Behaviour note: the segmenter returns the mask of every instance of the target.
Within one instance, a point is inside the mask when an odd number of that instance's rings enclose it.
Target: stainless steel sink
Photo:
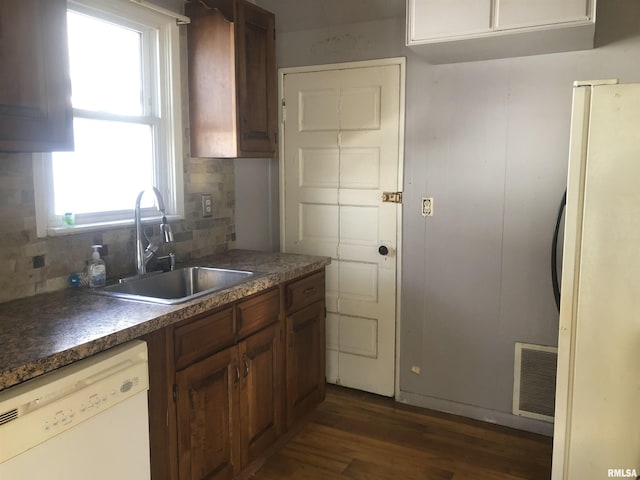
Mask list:
[[[251,277],[255,273],[248,271],[232,270],[198,266],[184,268],[164,273],[152,274],[127,280],[120,283],[93,290],[95,293],[117,297],[162,304],[176,304],[235,285]]]

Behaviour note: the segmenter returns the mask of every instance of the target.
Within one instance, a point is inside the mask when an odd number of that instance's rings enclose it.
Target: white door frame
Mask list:
[[[383,59],[297,67],[279,68],[278,73],[278,99],[280,107],[278,111],[279,136],[278,140],[279,168],[280,231],[280,239],[281,251],[285,252],[285,231],[284,220],[285,200],[284,161],[285,131],[282,118],[283,112],[282,106],[284,95],[284,78],[286,74],[315,72],[385,66],[390,65],[398,65],[400,69],[400,99],[398,157],[398,170],[397,191],[403,191],[404,155],[405,122],[406,72],[406,57],[395,57]],[[402,225],[402,204],[398,204],[398,209],[396,233],[397,242],[396,257],[396,310],[395,329],[396,333],[395,358],[395,398],[399,397],[400,339],[401,307]]]

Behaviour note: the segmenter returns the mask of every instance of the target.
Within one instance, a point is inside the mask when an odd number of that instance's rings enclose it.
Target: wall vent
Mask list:
[[[554,422],[555,394],[557,359],[557,347],[553,347],[516,342],[515,349],[514,383],[513,400],[513,414],[521,416],[549,422]]]

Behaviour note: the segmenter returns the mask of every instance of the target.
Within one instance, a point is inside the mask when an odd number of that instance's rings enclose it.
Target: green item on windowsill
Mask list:
[[[75,217],[73,213],[67,212],[62,216],[62,220],[63,224],[70,226],[73,226],[75,223]]]

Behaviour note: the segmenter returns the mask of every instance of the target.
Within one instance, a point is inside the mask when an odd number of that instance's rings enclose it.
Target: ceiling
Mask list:
[[[254,0],[255,3],[274,13],[276,17],[276,29],[280,32],[287,32],[323,28],[332,26],[394,18],[404,18],[405,12],[405,0]]]

